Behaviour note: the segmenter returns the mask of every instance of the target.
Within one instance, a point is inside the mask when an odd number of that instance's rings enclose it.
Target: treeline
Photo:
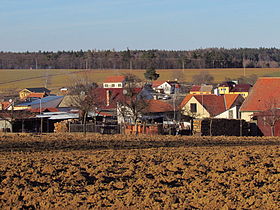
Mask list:
[[[213,48],[201,49],[186,51],[149,50],[132,50],[118,51],[110,50],[98,51],[94,50],[82,51],[69,51],[47,52],[43,51],[35,52],[24,52],[20,53],[8,52],[0,52],[0,69],[108,69],[145,69],[151,67],[158,69],[177,69],[208,68],[240,68],[244,67],[251,68],[276,68],[280,66],[280,49],[272,48],[243,48],[235,49]]]

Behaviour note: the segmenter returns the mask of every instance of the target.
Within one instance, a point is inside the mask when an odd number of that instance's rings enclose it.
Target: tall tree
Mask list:
[[[151,67],[153,68],[150,68],[146,69],[146,73],[145,71],[144,76],[146,79],[151,81],[156,80],[158,79],[160,75],[156,72],[155,68]]]

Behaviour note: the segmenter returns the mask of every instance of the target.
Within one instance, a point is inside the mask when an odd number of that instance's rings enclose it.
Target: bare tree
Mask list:
[[[136,77],[135,76],[127,75],[126,86],[123,91],[124,96],[122,100],[118,101],[117,110],[119,116],[123,118],[123,122],[126,123],[126,119],[129,118],[131,122],[132,123],[137,127],[138,120],[139,120],[142,115],[143,112],[147,106],[148,105],[143,96],[139,94],[139,90],[137,87],[139,83],[137,82],[141,81]],[[136,128],[136,135],[138,131]]]
[[[83,130],[83,131],[86,136],[86,122],[89,111],[98,112],[98,108],[101,106],[100,101],[98,98],[99,96],[96,90],[98,86],[96,83],[92,82],[87,77],[83,76],[85,77],[80,77],[75,79],[73,83],[72,82],[73,86],[70,88],[71,100],[71,106],[73,106],[80,110],[81,120],[82,118]]]
[[[280,120],[280,113],[279,104],[277,99],[273,98],[268,101],[267,102],[265,105],[267,109],[265,112],[263,117],[264,123],[270,126],[271,134],[273,137],[275,134],[275,127],[276,123]]]
[[[182,70],[172,70],[172,72],[171,76],[173,80],[178,80],[183,81],[185,76]]]
[[[198,74],[193,76],[193,83],[196,84],[210,84],[214,81],[214,77],[207,71],[202,71]]]

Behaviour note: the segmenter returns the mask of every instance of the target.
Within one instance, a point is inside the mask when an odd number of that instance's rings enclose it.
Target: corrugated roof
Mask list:
[[[274,108],[280,108],[280,78],[278,77],[262,77],[264,78],[259,78],[251,90],[248,96],[245,100],[240,109],[240,111],[264,111],[269,109],[273,104]]]
[[[18,104],[17,104],[14,106],[21,107],[28,107],[37,108],[41,105],[42,108],[57,107],[63,98],[65,96],[48,96],[41,99],[38,99],[34,101],[30,102],[26,102]]]

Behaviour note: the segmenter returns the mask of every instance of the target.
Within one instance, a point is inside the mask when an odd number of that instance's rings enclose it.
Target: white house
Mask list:
[[[176,81],[168,81],[162,82],[158,81],[154,81],[152,85],[153,89],[159,92],[162,92],[166,94],[173,94],[177,91],[179,90],[179,83]]]
[[[125,76],[111,76],[109,77],[105,80],[103,84],[103,88],[124,88],[125,84]]]

